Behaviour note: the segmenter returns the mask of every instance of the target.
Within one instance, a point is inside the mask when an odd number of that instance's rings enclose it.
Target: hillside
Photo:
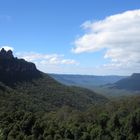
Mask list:
[[[1,92],[1,96],[3,96],[3,95],[2,91],[3,92],[5,93],[5,99],[4,98],[2,99],[6,101],[5,102],[9,99],[13,105],[15,101],[10,99],[12,98],[16,98],[14,99],[18,100],[19,106],[16,107],[18,107],[23,104],[27,104],[26,105],[24,109],[31,110],[29,104],[31,104],[32,110],[39,110],[37,109],[48,111],[53,110],[64,105],[66,105],[79,109],[83,109],[92,104],[95,104],[107,101],[107,99],[106,98],[91,91],[86,89],[74,87],[69,87],[61,84],[56,81],[48,75],[41,72],[36,68],[35,64],[26,61],[22,59],[15,58],[12,53],[11,51],[5,51],[3,48],[0,53],[0,81],[2,84],[0,87]],[[10,90],[10,94],[6,93]],[[6,107],[6,102],[5,104]]]
[[[117,82],[113,85],[110,86],[120,89],[122,89],[134,91],[139,91],[140,89],[140,73],[135,73],[130,76],[130,77],[122,79]]]
[[[111,101],[105,104],[92,105],[85,110],[80,110],[69,106],[55,107],[55,110],[48,111],[46,108],[45,102],[41,99],[25,94],[20,93],[20,94],[13,91],[5,86],[2,89],[6,89],[6,93],[0,91],[0,140],[65,140],[63,139],[72,140],[88,140],[92,139],[107,140],[121,139],[126,140],[130,139],[131,140],[139,140],[140,136],[139,137],[140,131],[140,111],[139,107],[140,103],[140,97],[133,97],[124,99],[119,101],[120,100]]]

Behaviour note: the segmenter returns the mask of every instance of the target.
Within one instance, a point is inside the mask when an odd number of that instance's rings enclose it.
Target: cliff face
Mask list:
[[[14,57],[12,52],[11,50],[7,51],[3,49],[0,52],[0,81],[7,84],[11,84],[10,85],[15,83],[16,82],[25,80],[29,81],[27,80],[33,80],[31,79],[37,78],[41,76],[41,74],[37,69],[34,63],[32,63],[28,62],[23,59],[19,59]]]

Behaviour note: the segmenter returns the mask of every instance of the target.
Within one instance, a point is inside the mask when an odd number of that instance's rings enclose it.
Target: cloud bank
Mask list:
[[[127,11],[123,13],[118,14],[107,17],[105,19],[92,22],[93,21],[86,21],[86,22],[82,24],[82,28],[87,31],[84,35],[74,41],[75,47],[71,50],[75,53],[94,52],[92,53],[99,51],[106,50],[104,57],[104,59],[109,59],[112,61],[108,64],[106,64],[103,66],[112,68],[116,67],[125,68],[130,68],[135,67],[140,68],[140,11],[139,9],[137,10]]]
[[[65,55],[53,54],[45,54],[30,52],[27,53],[27,52],[23,53],[16,53],[17,56],[23,58],[28,61],[34,62],[38,64],[45,65],[74,65],[78,63],[74,60],[72,59],[67,59],[63,56]]]
[[[3,47],[6,51],[10,50],[15,51],[14,53],[16,57],[25,59],[26,61],[35,63],[38,69],[44,72],[55,73],[72,73],[72,69],[74,73],[75,72],[75,68],[76,66],[76,69],[79,64],[76,60],[67,58],[66,59],[65,55],[57,54],[47,54],[32,52],[16,52],[14,48],[10,46],[0,46],[0,51]]]
[[[49,73],[70,73],[70,72],[72,68],[72,67],[76,67],[78,66],[78,62],[76,60],[72,59],[65,58],[65,56],[60,54],[47,54],[32,52],[17,52],[16,55],[17,57],[22,58],[28,61],[33,62],[35,63],[38,69],[44,72]]]

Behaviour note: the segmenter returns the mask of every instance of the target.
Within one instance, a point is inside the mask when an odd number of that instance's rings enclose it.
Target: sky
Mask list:
[[[0,48],[11,49],[16,57],[22,58],[35,63],[38,69],[44,72],[49,73],[72,74],[102,75],[129,75],[140,72],[140,1],[138,0],[88,0],[0,0]]]

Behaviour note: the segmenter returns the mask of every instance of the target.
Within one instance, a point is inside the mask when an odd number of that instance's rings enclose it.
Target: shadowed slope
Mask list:
[[[133,75],[127,78],[121,80],[115,83],[114,86],[116,88],[130,90],[140,90],[140,73],[134,73]]]

